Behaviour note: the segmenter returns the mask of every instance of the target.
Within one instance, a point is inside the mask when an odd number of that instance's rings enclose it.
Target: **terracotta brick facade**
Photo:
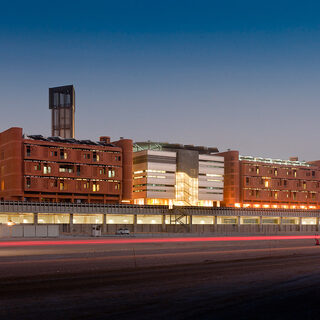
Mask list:
[[[130,200],[132,196],[132,140],[125,139],[110,143],[105,142],[95,143],[88,140],[81,141],[77,140],[70,141],[57,139],[53,141],[36,136],[23,138],[22,128],[10,128],[0,134],[0,198],[6,200],[16,200],[60,202],[107,203],[119,203],[123,200]]]
[[[278,208],[295,208],[316,209],[320,208],[320,169],[318,161],[306,163],[306,162],[278,160],[248,157],[240,157],[238,151],[229,151],[219,154],[225,156],[225,176],[224,205],[230,207],[238,206],[245,207]]]

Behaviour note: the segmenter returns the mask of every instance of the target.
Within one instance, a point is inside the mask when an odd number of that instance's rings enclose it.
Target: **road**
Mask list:
[[[0,319],[174,319],[318,319],[320,310],[319,304],[320,292],[320,247],[315,245],[312,239],[302,240],[236,241],[214,242],[178,242],[115,244],[76,244],[29,246],[0,247]]]

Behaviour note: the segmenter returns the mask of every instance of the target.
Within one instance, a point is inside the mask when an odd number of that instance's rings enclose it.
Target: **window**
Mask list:
[[[246,177],[246,184],[249,184],[249,177]]]
[[[63,180],[61,181],[60,182],[60,188],[61,192],[63,190],[65,190],[65,185]]]
[[[111,177],[115,177],[115,170],[113,169],[109,169],[108,173],[108,177],[111,178]]]
[[[312,175],[314,178],[315,174],[315,171],[312,171]]]
[[[99,169],[99,173],[102,175],[105,175],[106,173],[106,167],[101,168]]]
[[[275,192],[274,194],[274,198],[277,199],[278,199],[278,192]]]
[[[278,169],[274,169],[274,173],[276,177],[278,174]]]
[[[296,192],[293,192],[293,198],[295,201],[296,197]]]
[[[58,182],[56,178],[55,180],[51,181],[51,186],[56,188],[58,186]]]
[[[265,180],[264,184],[267,189],[269,186],[269,181],[267,180]]]
[[[51,167],[46,164],[44,164],[43,171],[44,174],[48,174],[51,173]]]
[[[29,156],[31,155],[31,148],[32,147],[28,146],[26,148],[26,155]]]
[[[93,192],[99,191],[100,190],[99,183],[98,185],[95,181],[93,184],[92,191],[93,189]]]
[[[79,175],[80,177],[80,165],[77,165],[76,173],[78,177]]]
[[[303,181],[303,189],[306,189],[306,181]]]
[[[287,180],[284,180],[283,182],[284,186],[287,186]]]
[[[67,159],[67,152],[65,152],[62,148],[60,151],[60,158],[61,160],[66,159]]]
[[[29,188],[31,187],[31,181],[30,177],[27,177],[26,180],[26,187]]]
[[[259,167],[256,167],[256,174],[259,174],[260,172],[260,171]]]
[[[34,168],[36,171],[40,171],[41,169],[41,164],[40,163],[36,165],[35,164]]]
[[[95,151],[93,154],[93,162],[99,162],[99,156]]]
[[[74,170],[72,165],[61,165],[59,168],[59,172],[62,173],[73,173]]]

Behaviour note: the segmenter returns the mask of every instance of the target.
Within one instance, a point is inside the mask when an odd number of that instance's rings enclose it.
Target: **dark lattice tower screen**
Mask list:
[[[49,107],[52,111],[52,136],[59,136],[65,138],[74,138],[75,134],[74,122],[75,108],[75,91],[73,85],[49,88]]]

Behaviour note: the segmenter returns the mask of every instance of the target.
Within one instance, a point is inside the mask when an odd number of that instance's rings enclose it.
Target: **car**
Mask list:
[[[129,229],[125,228],[121,228],[116,231],[116,235],[130,235],[130,233]]]

